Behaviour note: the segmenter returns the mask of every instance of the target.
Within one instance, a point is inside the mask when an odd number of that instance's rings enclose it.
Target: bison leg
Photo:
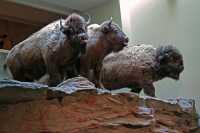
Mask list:
[[[143,89],[138,87],[132,88],[131,86],[131,92],[138,93],[138,95],[141,91]]]
[[[46,84],[48,84],[49,79],[49,75],[47,74],[43,75],[40,79],[34,81],[37,83]]]
[[[58,85],[61,81],[61,73],[60,75],[59,70],[56,66],[56,63],[52,63],[51,61],[51,63],[46,65],[47,67],[47,73],[49,76],[47,83],[49,86],[54,86]]]
[[[100,71],[99,77],[98,84],[100,88],[105,89],[105,88],[102,82],[103,78],[103,71]]]
[[[30,79],[30,77],[28,73],[24,71],[22,64],[18,61],[17,60],[13,60],[12,64],[7,64],[8,66],[8,70],[10,71],[13,78],[13,79],[21,81],[28,81],[26,82],[30,81],[33,81],[33,79]]]
[[[16,72],[11,71],[13,78],[13,79],[21,81],[26,81],[26,79],[23,73],[19,71],[18,72],[14,71]]]
[[[139,94],[141,92],[142,88],[138,83],[135,83],[133,82],[129,85],[126,86],[131,89],[131,92],[138,93]]]
[[[54,86],[58,85],[61,81],[61,75],[57,72],[59,71],[53,71],[55,72],[50,72],[49,75],[49,81],[48,79],[47,83],[49,86]]]
[[[60,79],[62,79],[61,72],[59,70],[59,66],[58,66],[56,57],[57,57],[53,51],[50,50],[52,49],[48,49],[48,50],[45,54],[44,52],[44,57],[43,57],[45,64],[46,70],[46,74],[49,75],[49,78],[47,78],[48,82],[47,80],[47,85],[51,86],[55,86],[59,84],[62,80]]]
[[[13,79],[26,82],[32,82],[33,80],[33,78],[31,78],[31,74],[26,73],[22,71],[20,71],[12,73]]]
[[[78,76],[78,71],[75,65],[76,64],[72,64],[72,65],[66,68],[65,72],[61,72],[65,75],[65,79],[72,78]]]
[[[100,86],[101,81],[100,83],[102,77],[99,76],[101,76],[100,71],[101,73],[101,66],[103,66],[99,64],[95,66],[95,68],[92,73],[90,71],[90,74],[93,74],[89,77],[92,78],[93,83],[95,83],[96,87],[100,87],[101,85]]]
[[[102,84],[101,77],[100,78],[98,82],[98,87],[100,87],[101,89],[107,89],[104,87],[103,83]],[[101,75],[100,75],[101,76]]]
[[[154,83],[147,83],[143,86],[144,92],[145,94],[152,97],[155,97],[155,88],[153,84]]]

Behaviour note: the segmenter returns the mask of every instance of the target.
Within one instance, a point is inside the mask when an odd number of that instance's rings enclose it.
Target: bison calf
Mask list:
[[[87,30],[86,28],[88,23],[86,22],[84,18],[77,14],[74,13],[70,15],[64,20],[62,19],[54,22],[46,26],[23,41],[12,48],[7,57],[6,63],[11,72],[14,79],[22,81],[32,81],[40,79],[44,74],[49,76],[47,83],[49,85],[55,85],[61,82],[65,75],[65,69],[71,65],[73,65],[76,60],[80,54],[85,52],[86,42],[88,38],[87,34]]]
[[[101,71],[100,78],[101,86],[110,89],[119,89],[125,87],[132,88],[132,92],[140,92],[143,87],[143,89],[145,94],[151,96],[155,96],[155,89],[153,85],[153,82],[160,80],[166,77],[169,77],[178,80],[180,74],[184,69],[182,56],[178,50],[173,46],[169,45],[165,46],[161,46],[157,48],[155,48],[150,45],[131,45],[123,50],[117,53],[113,53],[109,55],[104,59]]]
[[[123,49],[123,47],[127,45],[128,41],[128,38],[116,23],[112,22],[112,20],[110,20],[103,22],[101,25],[95,24],[88,26],[88,35],[89,37],[88,42],[86,48],[86,54],[82,55],[80,59],[80,65],[79,63],[80,71],[81,75],[82,75],[90,79],[90,81],[92,81],[97,84],[98,82],[100,69],[98,68],[101,68],[102,61],[106,55],[107,55],[112,52],[117,52]]]

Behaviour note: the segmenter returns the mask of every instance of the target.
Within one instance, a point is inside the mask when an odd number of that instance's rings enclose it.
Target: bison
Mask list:
[[[113,53],[105,57],[102,67],[100,75],[100,80],[101,86],[111,90],[118,89],[126,87],[131,88],[133,92],[139,93],[143,87],[143,89],[145,94],[155,97],[155,89],[153,85],[154,82],[162,79],[166,77],[172,78],[178,80],[181,72],[184,70],[183,60],[182,56],[178,50],[173,45],[159,46],[157,49],[150,45],[146,45],[142,44],[143,45],[130,45],[123,50],[117,53]]]
[[[116,23],[112,22],[112,18],[111,20],[104,21],[101,25],[95,24],[88,26],[88,36],[89,36],[86,48],[86,53],[80,57],[80,61],[78,65],[80,72],[81,75],[86,77],[90,79],[89,80],[93,82],[98,86],[98,84],[99,74],[102,62],[105,56],[112,52],[117,52],[121,50],[127,45],[128,41],[129,41],[127,36],[125,34]]]
[[[54,86],[61,82],[65,76],[65,69],[71,65],[74,65],[75,62],[80,55],[85,52],[88,37],[87,32],[87,23],[83,17],[75,13],[69,15],[65,20],[61,19],[51,23],[29,37],[25,40],[14,46],[9,53],[6,60],[6,64],[10,71],[14,79],[22,81],[32,81],[39,80],[44,75],[48,75],[48,80],[46,81],[48,85]]]

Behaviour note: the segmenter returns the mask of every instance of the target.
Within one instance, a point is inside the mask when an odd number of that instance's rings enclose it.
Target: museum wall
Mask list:
[[[15,44],[23,40],[36,31],[41,27],[37,26],[26,24],[14,22],[1,19],[0,20],[0,35],[6,34],[12,43]]]
[[[1,19],[0,20],[0,36],[1,36],[5,34],[8,36],[7,39],[11,45],[14,45],[19,42],[22,41],[34,32],[38,30],[41,27],[37,26],[26,24],[14,22]],[[0,79],[3,79],[9,76],[7,74],[3,69],[3,66],[5,58],[6,58],[7,52],[2,49],[0,49]]]
[[[105,20],[110,19],[111,16],[114,19],[112,20],[119,24],[120,27],[121,25],[121,19],[120,10],[119,1],[117,0],[108,0],[110,1],[106,3],[97,7],[91,9],[87,11],[85,12],[87,12],[91,15],[92,19],[91,21],[93,21],[90,23],[95,23],[100,24]]]
[[[165,79],[156,83],[156,93],[158,97],[165,98],[181,96],[192,98],[196,99],[197,108],[200,114],[200,74],[199,70],[200,66],[199,58],[200,56],[199,52],[200,48],[199,41],[200,43],[200,32],[199,28],[200,20],[199,14],[200,10],[199,6],[200,2],[199,0],[137,0],[120,0],[120,4],[123,30],[127,33],[130,38],[131,43],[138,44],[143,43],[148,44],[152,44],[155,46],[167,44],[173,44],[180,50],[183,55],[184,59],[185,70],[181,75],[180,81],[174,81],[169,79]]]

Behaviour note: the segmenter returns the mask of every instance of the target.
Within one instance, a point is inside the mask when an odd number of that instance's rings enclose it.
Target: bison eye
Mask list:
[[[79,33],[82,33],[86,31],[82,28],[80,28],[79,31]]]
[[[69,34],[72,34],[74,32],[73,28],[70,28],[65,31]]]
[[[112,29],[114,30],[112,31],[117,33],[119,31],[116,29]]]

